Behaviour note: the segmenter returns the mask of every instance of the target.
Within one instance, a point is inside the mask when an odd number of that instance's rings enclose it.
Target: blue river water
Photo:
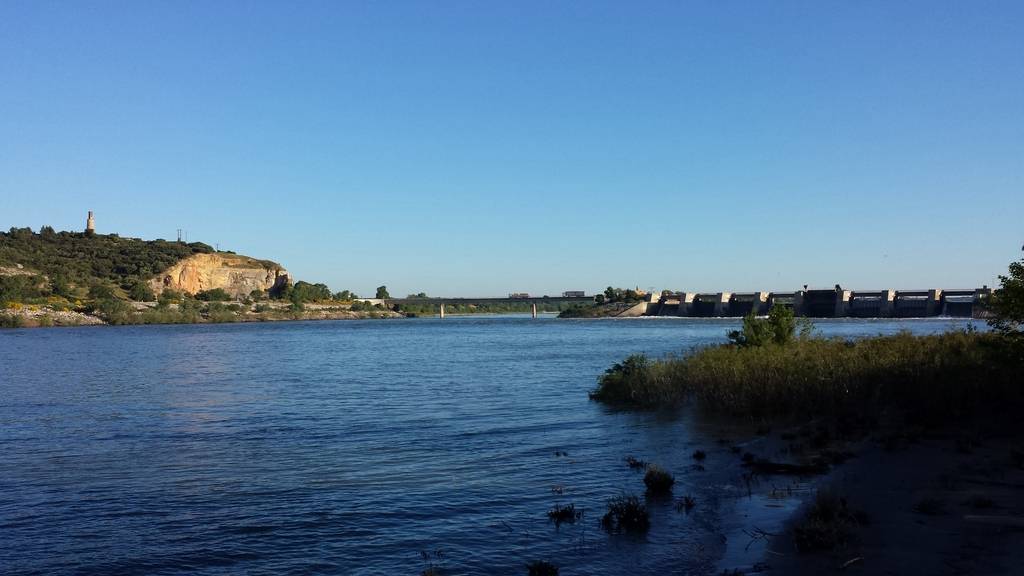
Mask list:
[[[691,515],[677,512],[671,502],[649,502],[653,527],[644,538],[605,534],[597,525],[606,500],[621,493],[643,493],[642,477],[622,463],[629,454],[669,467],[678,477],[677,494],[692,493],[699,503],[720,501],[732,479],[720,473],[730,456],[684,414],[615,412],[587,399],[601,371],[630,353],[643,352],[656,357],[723,340],[736,321],[683,319],[565,320],[497,316],[394,320],[295,322],[252,324],[30,329],[0,331],[0,574],[419,574],[432,564],[443,574],[525,574],[527,562],[544,558],[561,566],[561,575],[714,573],[725,552],[731,506],[698,506]],[[853,336],[899,331],[937,332],[965,326],[965,320],[840,320],[817,322],[820,333]],[[556,527],[545,514],[557,502],[585,510],[581,521]],[[704,472],[695,470],[690,455],[696,447],[709,451]]]

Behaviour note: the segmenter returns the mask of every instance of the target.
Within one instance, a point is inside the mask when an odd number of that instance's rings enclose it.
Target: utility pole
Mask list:
[[[179,228],[177,230],[177,239],[178,243],[181,243],[182,241],[182,230],[183,229]]]

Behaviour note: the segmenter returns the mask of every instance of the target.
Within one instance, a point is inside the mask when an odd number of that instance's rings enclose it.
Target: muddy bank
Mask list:
[[[872,574],[1017,574],[1024,562],[1024,434],[972,427],[925,431],[904,428],[875,433],[857,446],[853,457],[816,482],[815,490],[805,492],[804,505],[774,534],[759,568],[782,574],[822,574],[835,573]],[[808,526],[808,514],[814,510],[818,490],[833,496],[846,519],[833,549],[800,552],[798,532]]]

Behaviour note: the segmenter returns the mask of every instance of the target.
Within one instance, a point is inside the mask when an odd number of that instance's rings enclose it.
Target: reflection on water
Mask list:
[[[614,412],[589,401],[586,394],[605,367],[634,351],[659,356],[722,339],[737,321],[688,319],[600,321],[488,317],[409,320],[26,330],[0,331],[0,534],[0,564],[6,573],[284,573],[409,574],[424,569],[423,551],[448,574],[525,573],[525,563],[543,557],[562,565],[562,574],[716,572],[719,566],[757,562],[761,542],[748,536],[747,519],[786,515],[794,500],[744,496],[728,446],[686,414]],[[642,477],[622,462],[630,454],[661,464],[677,475],[676,498],[690,493],[699,504],[690,512],[677,511],[672,499],[650,502],[652,529],[645,537],[608,536],[597,527],[606,498],[623,493],[642,493]],[[964,322],[843,320],[818,324],[822,332],[840,335],[945,330]],[[554,526],[545,513],[555,504],[573,503],[585,513],[579,522]],[[698,447],[708,452],[703,471],[695,468],[689,454]]]

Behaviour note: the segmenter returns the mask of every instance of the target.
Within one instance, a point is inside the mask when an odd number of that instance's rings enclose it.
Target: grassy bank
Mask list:
[[[917,337],[908,333],[851,340],[807,337],[780,344],[771,342],[756,346],[729,344],[700,349],[687,356],[657,361],[634,355],[605,372],[591,398],[611,404],[645,407],[669,406],[691,400],[711,412],[750,418],[781,416],[876,415],[889,408],[902,408],[928,419],[954,417],[981,408],[1022,402],[1018,371],[1021,364],[1021,347],[1000,335],[967,331]]]

